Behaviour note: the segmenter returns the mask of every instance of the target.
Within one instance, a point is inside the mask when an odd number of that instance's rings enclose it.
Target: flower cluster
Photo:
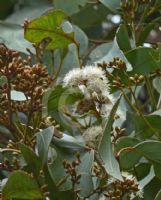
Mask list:
[[[101,68],[92,66],[87,66],[82,69],[76,68],[67,73],[64,79],[64,86],[78,87],[81,88],[84,93],[88,96],[89,94],[96,93],[99,95],[106,96],[106,92],[108,91],[107,83],[107,79],[105,75],[103,70]]]
[[[99,147],[99,142],[100,144],[103,134],[103,130],[101,126],[94,126],[90,127],[84,131],[83,135],[82,135],[87,145],[88,146],[92,148],[94,148],[94,149]]]
[[[100,67],[92,66],[87,66],[82,69],[77,68],[72,70],[67,73],[63,80],[65,88],[66,87],[78,87],[83,93],[85,97],[85,98],[78,103],[77,108],[77,113],[82,114],[91,110],[95,111],[95,113],[99,113],[101,115],[105,115],[104,111],[107,109],[108,111],[105,113],[107,114],[109,110],[109,106],[110,104],[110,109],[112,104],[111,101],[111,97],[108,90],[108,82],[106,76],[104,72]]]

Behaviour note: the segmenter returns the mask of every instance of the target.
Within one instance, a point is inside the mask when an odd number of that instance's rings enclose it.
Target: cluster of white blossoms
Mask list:
[[[102,138],[103,134],[103,130],[101,126],[93,126],[91,127],[90,127],[84,131],[84,133],[82,135],[83,139],[84,137],[85,142],[87,145],[88,146],[92,148],[94,148],[94,149],[99,147],[99,144]]]
[[[93,66],[87,66],[81,69],[79,68],[76,68],[68,72],[64,78],[63,83],[64,81],[64,86],[75,87],[79,87],[86,96],[87,96],[90,94],[96,93],[98,95],[107,96],[108,90],[107,79],[104,72],[101,68]]]

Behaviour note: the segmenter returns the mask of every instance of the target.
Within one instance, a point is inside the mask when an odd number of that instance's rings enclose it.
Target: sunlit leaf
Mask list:
[[[24,200],[26,199],[30,200],[37,199],[44,199],[42,194],[38,186],[38,185],[32,177],[26,173],[22,171],[14,171],[10,176],[2,192],[2,195],[4,199],[20,199]]]
[[[51,39],[51,43],[50,41],[46,48],[49,49],[63,48],[67,47],[70,43],[74,43],[77,45],[78,45],[76,41],[75,42],[74,34],[73,32],[69,33],[65,33],[63,30],[63,29],[62,25],[65,19],[65,15],[63,11],[57,10],[59,11],[51,11],[33,20],[25,25],[24,34],[26,39],[33,43],[39,44],[43,39]]]

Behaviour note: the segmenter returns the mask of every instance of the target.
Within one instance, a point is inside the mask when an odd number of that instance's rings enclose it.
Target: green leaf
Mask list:
[[[138,46],[142,45],[145,41],[146,43],[146,40],[148,36],[149,35],[151,30],[154,30],[158,23],[160,22],[161,18],[161,17],[159,17],[155,18],[153,21],[152,19],[150,23],[146,23],[144,27],[144,25],[142,25],[141,30],[142,30],[138,41]],[[148,43],[148,40],[147,41]]]
[[[49,199],[56,200],[58,200],[59,194],[59,190],[51,176],[49,170],[49,166],[50,165],[46,164],[45,163],[43,171],[44,173],[45,182],[46,182],[49,194]]]
[[[161,160],[161,156],[160,158],[161,150],[161,142],[153,140],[147,140],[145,141],[140,143],[136,145],[132,148],[131,149],[130,151],[133,152],[131,151],[135,152],[139,155],[144,157],[148,160],[150,161],[159,162],[160,164]],[[129,151],[125,149],[124,151],[127,151],[125,152],[129,153]]]
[[[126,57],[131,64],[132,65],[133,69],[132,73],[134,74],[135,73],[145,75],[147,75],[152,72],[159,68],[160,68],[159,59],[159,52],[155,50],[152,48],[143,47],[139,47],[137,48],[132,50],[126,53],[125,52]]]
[[[47,127],[49,128],[45,129],[37,134],[37,146],[39,155],[41,159],[43,166],[46,162],[47,164],[48,158],[48,153],[49,147],[53,137],[54,131],[54,127]]]
[[[77,1],[69,0],[52,0],[54,1],[54,5],[55,9],[59,9],[63,10],[66,14],[71,15],[75,13],[79,12],[81,7],[85,6],[88,1],[89,0],[75,0]]]
[[[28,0],[24,0],[20,2],[18,2],[16,3],[20,5],[16,5],[17,7],[18,8],[13,10],[15,11],[11,13],[5,20],[7,22],[11,23],[15,23],[19,25],[23,24],[24,23],[24,19],[28,19],[30,20],[35,18],[38,17],[44,13],[44,11],[51,9],[52,4],[47,0],[33,0],[35,1]]]
[[[116,145],[116,149],[117,153],[123,149],[127,149],[127,151],[126,150],[120,153],[119,157],[120,163],[122,168],[128,170],[126,169],[130,169],[140,160],[141,156],[142,155],[137,154],[137,152],[128,150],[129,149],[131,149],[128,147],[133,147],[140,142],[139,141],[139,140],[135,138],[129,137],[121,137],[118,141]]]
[[[156,134],[157,136],[161,135],[161,126],[160,119],[161,121],[161,116],[159,116],[156,112],[156,114],[155,113],[148,115],[144,115],[144,119],[140,116],[139,115],[135,115],[134,118],[135,131],[137,136],[144,140],[151,137],[152,135]],[[147,124],[149,124],[148,128],[147,129]]]
[[[8,22],[1,22],[0,20],[0,31],[1,29],[0,42],[1,42],[5,43],[8,47],[21,52],[27,54],[29,53],[26,51],[26,47],[27,48],[31,49],[32,52],[34,52],[34,49],[30,43],[24,39],[23,32],[23,30],[21,26],[16,24],[6,23]]]
[[[99,0],[100,2],[113,11],[117,11],[115,10],[120,7],[120,0]]]
[[[2,192],[2,197],[5,199],[19,199],[23,200],[29,199],[27,200],[40,199],[44,199],[42,194],[37,184],[32,178],[31,176],[26,173],[22,171],[14,171],[10,176]]]
[[[92,150],[90,151],[85,153],[81,158],[81,162],[78,167],[77,169],[77,173],[80,174],[81,174],[80,183],[77,188],[79,189],[79,188],[81,189],[80,194],[80,195],[84,197],[89,195],[93,190],[94,187],[92,177],[92,173],[91,175],[94,159],[94,151]]]
[[[124,52],[131,50],[131,46],[128,33],[126,26],[123,24],[121,24],[118,29],[116,33],[116,38],[119,48]]]
[[[153,162],[154,169],[156,177],[158,177],[161,181],[161,163]]]
[[[27,167],[25,167],[26,171],[31,172],[29,173],[34,173],[35,176],[38,177],[40,173],[41,167],[41,162],[37,155],[27,146],[23,144],[20,143],[19,145],[22,155],[24,158],[27,164]]]
[[[63,106],[71,104],[75,104],[74,103],[84,97],[83,96],[83,95],[79,89],[73,88],[67,88],[61,86],[61,85],[57,85],[59,86],[56,86],[52,92],[50,93],[48,101],[48,111],[50,112],[61,109]]]
[[[106,18],[109,12],[108,8],[106,7],[102,4],[98,4],[97,6],[92,4],[87,4],[82,8],[81,8],[80,12],[77,13],[71,16],[72,22],[73,23],[77,25],[85,31],[90,30],[90,28],[92,28],[100,25]]]
[[[78,43],[79,41],[80,47],[80,54],[83,55],[88,48],[88,38],[84,31],[77,26],[76,25],[72,25],[74,33],[75,33],[75,38]]]
[[[111,50],[112,46],[112,43],[105,43],[103,44],[102,44],[98,46],[90,53],[89,58],[90,61],[88,62],[93,63],[98,60],[99,60],[106,55],[107,55],[107,53]]]
[[[154,200],[161,187],[161,181],[155,177],[154,179],[153,177],[153,179],[149,184],[145,186],[144,191],[144,199],[147,200]]]
[[[63,133],[62,138],[59,139],[55,137],[52,142],[52,144],[53,144],[60,147],[65,148],[69,150],[72,150],[73,148],[74,151],[79,150],[83,150],[85,149],[85,145],[83,141],[81,141],[78,137],[78,139],[72,136],[65,134],[64,135]]]
[[[85,173],[90,174],[91,172],[94,160],[94,151],[92,150],[84,154],[81,158],[81,162],[78,167],[77,170],[77,171],[81,173]]]
[[[56,149],[57,156],[56,158],[51,165],[48,166],[48,168],[50,175],[52,179],[55,183],[61,182],[62,180],[66,180],[63,185],[58,189],[63,190],[70,190],[72,187],[71,181],[69,179],[68,181],[67,175],[64,169],[62,162],[64,160],[69,160],[67,161],[73,160],[75,159],[73,151],[72,153],[68,151],[65,149],[59,147],[55,147],[54,145],[54,149]]]
[[[148,175],[141,180],[139,182],[139,186],[140,184],[141,188],[143,188],[147,185],[149,184],[147,183],[151,183],[150,182],[155,176],[154,169],[152,165]]]
[[[82,197],[85,197],[89,195],[93,191],[94,187],[92,179],[92,175],[87,173],[83,173],[81,174],[80,183],[77,187],[79,189],[81,189],[80,194]]]
[[[158,141],[148,140],[143,142],[135,146],[136,151],[138,152],[147,159],[150,160],[158,162],[161,162],[161,156],[160,158],[161,150],[161,142]]]
[[[150,172],[151,164],[152,163],[141,163],[136,166],[135,167],[135,171],[137,175],[137,178],[139,181],[146,177],[149,173]]]
[[[108,174],[109,174],[117,179],[122,180],[122,177],[120,171],[119,165],[114,155],[112,150],[111,139],[111,135],[110,135],[112,127],[113,121],[115,115],[120,102],[120,98],[119,98],[113,107],[111,111],[108,119],[104,129],[103,136],[99,149],[99,153],[104,163]]]
[[[24,30],[25,38],[31,42],[34,43],[38,44],[39,43],[44,39],[48,38],[51,39],[51,43],[50,41],[46,48],[51,50],[52,49],[60,48],[64,48],[68,46],[69,44],[74,43],[78,46],[78,45],[74,38],[74,34],[73,31],[69,33],[65,33],[62,26],[65,19],[65,15],[63,11],[57,10],[59,11],[51,11],[40,17],[33,20],[27,24],[26,25]]]

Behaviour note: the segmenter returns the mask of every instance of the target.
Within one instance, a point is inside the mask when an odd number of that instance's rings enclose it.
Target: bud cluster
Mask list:
[[[77,174],[77,170],[76,169],[81,162],[80,158],[80,154],[78,152],[76,155],[76,160],[72,161],[71,163],[65,160],[62,162],[64,163],[62,163],[66,173],[70,175],[71,178],[69,179],[71,180],[73,189],[74,189],[75,185],[75,184],[79,184],[80,182],[81,174]]]
[[[142,75],[135,74],[132,78],[132,76],[130,77],[129,78],[130,81],[136,85],[138,85],[144,80],[144,76]]]
[[[119,89],[128,88],[135,85],[136,86],[140,84],[144,81],[144,76],[142,75],[134,74],[136,75],[132,76],[126,70],[126,63],[119,58],[118,57],[114,57],[113,60],[108,63],[104,62],[102,63],[98,63],[98,66],[102,68],[104,70],[109,81],[108,84],[109,84],[111,88]],[[109,68],[114,70],[111,73],[109,70]]]
[[[32,64],[30,55],[25,61],[21,56],[20,53],[7,48],[4,44],[0,44],[0,77],[6,77],[4,83],[0,85],[0,124],[8,126],[7,122],[9,121],[8,119],[12,112],[16,112],[17,111],[26,113],[31,112],[40,111],[42,107],[41,101],[44,91],[49,85],[53,79],[49,75],[46,68],[42,64],[36,63],[38,64]],[[11,99],[11,91],[13,90],[23,92],[27,100],[21,101],[15,101]]]
[[[125,132],[125,128],[121,128],[116,126],[113,130],[111,134],[111,139],[112,143],[114,143],[115,144],[118,139],[123,136],[124,136]]]
[[[20,164],[17,158],[15,157],[14,156],[10,162],[6,157],[2,163],[0,163],[0,170],[6,170],[4,171],[12,172],[14,170],[19,170],[21,168],[20,165]]]
[[[125,70],[126,68],[126,63],[118,57],[114,57],[112,61],[108,62],[108,63],[104,61],[101,63],[96,64],[99,66],[97,67],[100,67],[107,72],[107,68],[111,68],[116,69]]]
[[[123,182],[117,181],[112,182],[112,186],[108,191],[104,193],[104,196],[108,198],[110,200],[122,200],[123,198],[128,199],[132,199],[138,196],[141,197],[142,197],[142,192],[140,187],[136,179],[130,176],[131,177],[127,177],[123,176]]]

